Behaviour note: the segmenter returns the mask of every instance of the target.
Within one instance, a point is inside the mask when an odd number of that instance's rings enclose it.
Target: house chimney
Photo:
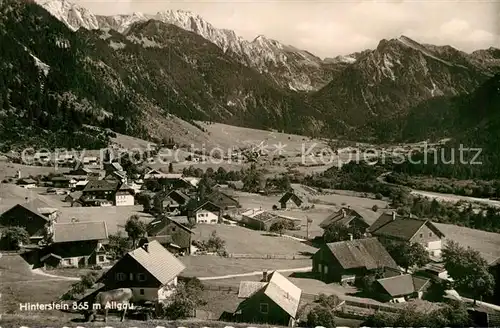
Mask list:
[[[341,212],[342,210],[342,217],[345,218],[346,216],[346,212],[344,208],[342,208]]]
[[[27,197],[25,197],[25,203],[28,203],[29,202],[29,198]]]
[[[268,273],[265,269],[265,271],[263,271],[262,276],[262,282],[267,282],[268,277]]]
[[[17,173],[17,178],[20,179],[22,178],[22,175],[20,170],[18,170]]]
[[[396,213],[394,210],[392,213],[392,219],[393,221],[396,220]]]
[[[349,240],[352,241],[353,239],[353,234],[349,233],[348,236],[349,236]]]
[[[142,247],[147,253],[149,250],[149,243],[145,242],[142,246]]]

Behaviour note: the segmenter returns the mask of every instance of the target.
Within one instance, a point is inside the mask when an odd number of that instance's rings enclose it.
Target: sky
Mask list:
[[[343,55],[376,47],[380,40],[395,38],[401,35],[405,35],[419,42],[440,45],[447,44],[468,52],[493,46],[500,48],[500,0],[460,0],[452,1],[448,0],[378,1],[370,0],[356,1],[350,0],[310,1],[276,0],[196,1],[178,0],[174,1],[122,0],[115,1],[103,0],[72,0],[76,3],[91,10],[96,14],[109,15],[139,12],[152,14],[167,9],[178,9],[191,11],[201,16],[215,27],[231,29],[247,40],[253,40],[258,34],[307,51],[324,58]]]

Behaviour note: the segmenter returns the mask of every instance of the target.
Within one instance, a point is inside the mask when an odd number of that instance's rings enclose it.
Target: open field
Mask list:
[[[108,234],[115,234],[118,230],[124,231],[124,226],[128,218],[132,215],[138,215],[140,219],[147,223],[154,219],[151,215],[142,212],[142,206],[110,206],[108,207],[64,207],[60,208],[60,215],[58,219],[58,223],[71,222],[72,218],[77,218],[80,222],[89,221],[105,221],[107,224]]]
[[[307,259],[293,260],[265,259],[240,259],[226,258],[213,255],[204,255],[200,256],[194,256],[182,257],[181,261],[185,264],[186,268],[181,275],[188,277],[191,276],[204,277],[221,276],[235,274],[241,274],[258,271],[288,269],[299,268],[311,266],[311,260]]]
[[[274,149],[274,145],[279,143],[287,145],[286,150],[291,152],[300,153],[303,145],[307,149],[317,143],[317,148],[320,149],[327,146],[324,141],[303,136],[256,129],[246,128],[217,123],[208,124],[205,122],[196,122],[206,130],[212,140],[222,148],[227,149],[231,147],[237,147],[258,145],[262,142],[270,146],[269,150],[272,151]]]
[[[434,223],[445,235],[447,239],[455,241],[463,246],[472,248],[480,252],[485,259],[490,262],[500,257],[500,234],[488,232],[446,224]]]
[[[17,178],[17,174],[18,170],[21,171],[22,177],[34,176],[39,175],[46,175],[50,173],[64,173],[70,170],[67,168],[62,168],[58,167],[58,168],[51,166],[35,166],[19,164],[0,161],[0,181],[5,179],[11,177]]]
[[[0,289],[1,299],[0,308],[3,313],[20,313],[19,303],[30,302],[49,303],[57,300],[70,286],[73,282],[60,279],[53,279],[32,273],[28,264],[18,255],[8,255],[4,254],[0,259]]]
[[[0,183],[0,213],[2,213],[6,210],[17,204],[37,199],[45,203],[54,208],[59,208],[63,205],[66,205],[59,199],[63,196],[57,195],[42,195],[39,193],[43,190],[41,188],[31,189],[25,189],[14,184],[10,184]]]
[[[269,254],[276,255],[301,255],[310,253],[314,253],[316,249],[299,241],[284,237],[264,235],[267,232],[253,230],[239,226],[219,225],[206,225],[198,224],[194,230],[196,234],[192,238],[199,240],[207,240],[212,232],[216,231],[221,238],[226,241],[226,249],[228,253],[260,255],[265,255]]]

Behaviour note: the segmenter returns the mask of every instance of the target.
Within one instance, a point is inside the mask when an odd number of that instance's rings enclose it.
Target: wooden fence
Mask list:
[[[294,260],[312,259],[311,258],[311,256],[303,255],[297,255],[275,254],[245,254],[229,253],[228,252],[227,257],[231,258],[248,259],[269,259],[269,260],[273,259]]]
[[[369,303],[358,302],[350,300],[346,300],[344,305],[348,306],[366,309],[376,311],[381,311],[393,313],[397,313],[401,310],[398,308],[393,307],[385,305],[381,305]]]
[[[207,290],[212,291],[218,291],[235,294],[238,294],[239,288],[240,287],[226,286],[222,285],[204,284],[204,288]]]

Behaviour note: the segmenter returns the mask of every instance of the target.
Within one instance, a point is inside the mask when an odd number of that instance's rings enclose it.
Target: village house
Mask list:
[[[270,213],[272,213],[277,216],[278,219],[282,221],[284,221],[289,224],[290,228],[289,230],[301,230],[302,225],[302,221],[301,219],[283,215],[282,212],[276,211],[274,211]]]
[[[53,227],[52,243],[43,249],[41,253],[40,260],[41,264],[47,267],[86,267],[90,265],[101,265],[109,263],[105,246],[108,242],[108,233],[106,223],[102,221],[100,222],[84,222],[56,223]]]
[[[359,278],[378,270],[383,271],[385,276],[400,275],[398,266],[380,242],[375,238],[367,238],[361,239],[337,242],[325,244],[314,254],[312,259],[313,265],[313,272],[323,281],[327,282],[354,283],[355,279]]]
[[[180,253],[191,254],[191,248],[193,231],[189,229],[186,225],[189,221],[186,217],[185,220],[176,219],[176,217],[160,217],[149,223],[147,229],[148,236],[162,243],[163,244],[162,240],[167,243],[167,247],[172,250]],[[168,235],[170,239],[164,237]]]
[[[269,231],[272,224],[278,221],[278,217],[274,214],[262,209],[251,209],[246,211],[241,214],[242,218],[242,222],[244,223],[246,227],[256,230]]]
[[[279,201],[280,205],[281,205],[281,209],[299,209],[304,202],[300,197],[296,195],[296,193],[292,191],[288,191],[283,195]]]
[[[82,167],[81,165],[78,165],[75,169],[71,170],[68,175],[73,177],[74,178],[79,181],[90,179],[99,179],[101,175],[100,171],[93,170],[86,167]]]
[[[192,187],[191,186],[190,190],[196,190],[200,181],[200,178],[194,177],[183,177],[183,180],[189,183]]]
[[[249,281],[241,281],[237,297],[244,299],[239,305],[235,313],[235,317],[237,321],[249,323],[264,323],[270,325],[278,325],[294,327],[297,320],[297,313],[302,293],[301,289],[296,286],[277,271],[274,271],[268,275],[266,271],[263,274],[263,278],[261,282]]]
[[[72,192],[65,197],[64,200],[65,202],[70,203],[73,208],[74,204],[82,197],[83,193],[80,191],[74,191],[76,192]]]
[[[83,193],[82,198],[87,204],[91,205],[98,206],[98,204],[109,203],[109,202],[113,203],[115,200],[115,195],[118,189],[119,185],[118,181],[96,180],[90,180],[86,185],[82,192]]]
[[[34,156],[34,161],[39,163],[41,164],[45,164],[51,161],[51,154],[47,152],[36,152]]]
[[[115,205],[118,206],[131,206],[135,205],[135,200],[134,196],[135,192],[131,187],[126,184],[122,184],[118,190],[115,195]]]
[[[143,177],[143,180],[156,180],[167,177],[167,174],[155,169],[151,169],[145,173]],[[182,178],[182,175],[181,176]]]
[[[430,256],[437,258],[441,257],[442,241],[445,236],[431,221],[414,218],[406,218],[399,216],[394,212],[392,213],[384,213],[367,230],[371,235],[379,238],[403,242],[416,243],[420,244],[429,252]]]
[[[75,159],[74,155],[70,154],[66,154],[64,155],[59,155],[57,159],[57,163],[60,165],[69,165],[72,163],[74,163]]]
[[[500,304],[500,258],[495,259],[497,260],[490,261],[489,266],[489,270],[490,272],[493,276],[495,280],[495,287],[493,295],[493,300],[497,300],[496,304]]]
[[[78,181],[75,185],[74,190],[78,191],[82,191],[86,188],[85,187],[88,183],[88,181],[84,180],[86,181]]]
[[[215,190],[205,198],[207,200],[221,208],[224,212],[227,211],[232,211],[240,207],[238,200],[233,197],[229,196],[228,194],[224,193],[219,190]]]
[[[164,191],[160,191],[154,195],[153,200],[153,208],[154,212],[159,213],[171,213],[176,211],[180,211],[181,205],[177,200],[173,199],[177,194],[172,191],[168,192]],[[178,199],[180,197],[175,197]]]
[[[103,167],[107,175],[115,172],[125,172],[123,168],[120,163],[116,162],[111,162],[113,163],[104,163]]]
[[[402,274],[404,275],[399,275],[376,280],[374,288],[377,298],[383,302],[402,303],[410,299],[421,299],[425,292],[431,286],[431,281],[428,279],[409,274]]]
[[[37,181],[31,178],[22,178],[17,181],[17,185],[23,188],[28,189],[32,189],[37,187]]]
[[[82,160],[82,164],[85,166],[95,166],[99,164],[99,160],[98,157],[84,157]]]
[[[196,223],[209,224],[218,224],[222,217],[222,209],[214,203],[207,201],[193,210],[192,215]]]
[[[354,210],[349,207],[342,207],[340,210],[331,214],[324,220],[320,223],[320,227],[325,230],[329,227],[333,225],[338,225],[346,227],[352,234],[356,235],[355,231],[363,233],[368,229],[369,225],[365,220],[361,214]]]
[[[112,171],[114,172],[106,173],[106,174],[103,179],[104,180],[112,181],[116,181],[120,184],[127,183],[127,177],[126,172],[118,171]]]
[[[58,188],[70,188],[70,183],[72,179],[68,177],[64,176],[55,176],[50,179],[50,180],[52,183],[53,187]],[[74,181],[73,182],[74,185],[78,182]]]
[[[103,283],[106,289],[129,288],[132,290],[133,294],[132,302],[150,301],[153,302],[162,301],[168,298],[176,289],[179,275],[185,268],[184,264],[165,248],[155,240],[147,243],[143,243],[140,247],[128,253],[123,257],[96,282]]]
[[[187,204],[191,199],[189,196],[180,190],[172,190],[167,193],[167,196],[173,200],[182,207],[187,205]]]
[[[43,239],[47,234],[53,232],[53,223],[57,218],[58,210],[49,206],[49,205],[37,199],[33,200],[23,204],[17,204],[5,212],[0,217],[0,229],[3,228],[18,226],[26,229],[32,243],[37,243]]]

